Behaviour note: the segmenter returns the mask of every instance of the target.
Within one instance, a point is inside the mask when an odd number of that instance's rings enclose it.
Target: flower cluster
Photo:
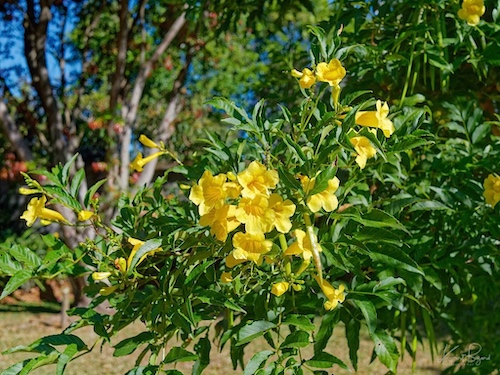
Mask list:
[[[271,250],[272,242],[265,238],[265,233],[269,233],[274,229],[281,233],[288,233],[292,227],[291,218],[295,212],[296,206],[288,199],[284,200],[280,195],[272,192],[277,186],[279,179],[277,171],[268,169],[261,163],[254,161],[245,170],[236,176],[232,173],[213,176],[210,171],[205,171],[198,183],[194,185],[188,198],[198,206],[199,213],[201,217],[200,224],[204,226],[210,226],[210,231],[219,241],[226,241],[228,234],[243,224],[245,231],[236,233],[232,238],[233,250],[226,258],[226,265],[231,268],[246,261],[252,261],[258,265],[262,264],[263,256]]]
[[[47,199],[45,196],[38,198],[32,198],[28,204],[27,208],[24,212],[20,218],[26,220],[26,224],[29,228],[34,224],[37,219],[40,218],[43,225],[47,225],[53,222],[57,222],[66,223],[67,221],[62,214],[57,211],[50,209],[46,208],[45,206]]]
[[[346,74],[346,70],[338,59],[332,59],[329,63],[321,62],[316,66],[315,72],[307,68],[306,68],[301,72],[295,69],[291,71],[292,76],[299,79],[299,86],[304,89],[311,88],[317,81],[326,82],[333,87],[338,87],[340,83]]]
[[[484,0],[464,0],[461,8],[458,12],[459,18],[467,22],[469,25],[474,26],[479,24],[480,18],[485,12]]]
[[[491,174],[484,180],[484,191],[483,195],[487,204],[489,204],[494,207],[500,200],[500,176]]]

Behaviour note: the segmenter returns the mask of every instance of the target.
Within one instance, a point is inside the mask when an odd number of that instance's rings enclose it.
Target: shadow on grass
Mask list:
[[[19,301],[14,304],[0,304],[0,312],[19,312],[42,313],[61,313],[61,307],[59,304],[50,302],[35,303],[31,303]]]

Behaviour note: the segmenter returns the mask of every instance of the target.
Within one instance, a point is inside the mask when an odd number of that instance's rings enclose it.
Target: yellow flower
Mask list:
[[[272,194],[269,199],[269,208],[274,211],[274,215],[275,219],[273,224],[280,233],[288,233],[292,227],[292,224],[290,218],[295,212],[296,206],[288,199],[284,201],[280,195],[276,194]]]
[[[366,165],[367,159],[374,157],[376,153],[376,149],[372,146],[368,138],[362,136],[357,137],[350,138],[350,141],[354,147],[357,153],[356,162],[362,170]]]
[[[161,147],[159,146],[153,141],[143,134],[141,134],[139,138],[139,142],[145,146],[151,148],[156,148],[160,149]]]
[[[297,241],[290,245],[284,253],[284,255],[301,255],[305,261],[310,262],[310,260],[313,256],[313,245],[311,244],[311,240],[307,234],[307,233],[297,228],[294,232]],[[322,250],[319,244],[317,244],[319,251],[323,251]],[[316,244],[317,242],[317,238],[315,238]]]
[[[315,194],[311,196],[307,199],[307,204],[309,208],[312,212],[318,212],[322,207],[325,211],[330,212],[334,210],[338,207],[338,200],[335,195],[340,183],[339,178],[335,177],[328,181],[327,188],[323,191],[319,193]],[[301,183],[304,190],[306,194],[314,188],[315,182],[315,178],[310,178],[306,176],[300,176]]]
[[[271,293],[278,297],[284,294],[289,288],[289,283],[287,282],[279,282],[272,285]]]
[[[311,87],[315,84],[316,80],[314,74],[310,69],[306,68],[302,72],[298,71],[299,70],[293,69],[291,72],[292,76],[296,78],[299,78],[299,86],[304,89],[306,89]]]
[[[325,309],[329,310],[333,310],[337,307],[338,303],[344,302],[345,298],[344,292],[345,288],[343,284],[340,284],[339,289],[335,289],[332,285],[323,279],[319,278],[318,276],[314,276],[315,279],[324,293],[328,300],[324,304]]]
[[[60,213],[56,211],[51,209],[45,208],[46,199],[45,195],[40,198],[32,198],[28,204],[27,209],[20,218],[26,220],[26,224],[29,228],[33,225],[37,218],[40,218],[44,224],[48,224],[55,221],[60,222],[68,222]]]
[[[266,233],[271,231],[275,222],[275,212],[269,208],[269,201],[267,197],[263,195],[258,195],[252,198],[243,198],[241,199],[235,212],[235,216],[238,221],[244,224],[246,232],[253,233]]]
[[[238,232],[233,237],[233,243],[234,249],[226,258],[226,265],[230,268],[234,267],[234,266],[247,261],[251,261],[260,266],[263,260],[263,255],[269,252],[272,247],[272,243],[270,240],[266,240],[263,233],[248,233]]]
[[[269,190],[275,188],[279,180],[278,172],[274,170],[270,170],[268,171],[264,165],[257,161],[253,161],[247,168],[237,176],[238,181],[243,188],[241,193],[243,197],[252,198],[259,194],[269,195]]]
[[[377,111],[359,111],[356,113],[355,120],[356,124],[363,126],[370,127],[378,128],[382,130],[387,139],[393,134],[394,130],[394,126],[391,120],[387,118],[389,112],[389,108],[387,102],[382,103],[380,100],[377,100],[376,105]]]
[[[484,0],[464,0],[462,4],[462,8],[458,11],[458,15],[460,19],[465,20],[469,25],[474,26],[480,23],[480,16],[484,15],[485,11]]]
[[[139,152],[135,159],[133,161],[130,165],[130,167],[134,170],[138,172],[142,172],[143,170],[144,165],[150,162],[156,158],[164,154],[164,152],[157,152],[148,156],[144,158],[143,157],[141,152]]]
[[[233,281],[233,279],[231,273],[227,272],[223,272],[221,275],[221,282],[224,283],[229,283]]]
[[[341,81],[346,75],[346,70],[338,59],[332,59],[328,64],[324,62],[319,63],[316,68],[316,78],[320,81],[324,82],[328,82],[330,86],[338,86]]]
[[[127,270],[129,269],[133,258],[136,253],[139,249],[145,242],[134,238],[129,237],[131,238],[128,238],[128,242],[133,245],[132,251],[131,252],[127,260]],[[136,264],[136,266],[140,264],[148,255],[151,255],[159,251],[161,251],[161,248],[156,248],[143,255]]]
[[[94,213],[90,211],[83,210],[78,213],[78,220],[81,221],[85,221],[90,219],[94,214]]]
[[[119,257],[114,260],[114,264],[115,266],[120,272],[125,273],[126,273],[127,269],[127,262],[123,257]]]
[[[487,204],[489,204],[494,207],[500,200],[500,176],[490,174],[484,181],[484,187],[485,191],[484,191],[483,195]]]
[[[109,277],[112,273],[110,272],[96,272],[92,273],[92,279],[96,281],[103,280]]]
[[[118,286],[116,285],[114,286],[110,286],[101,288],[99,291],[99,293],[103,296],[107,296],[111,294],[118,289]]]
[[[218,208],[222,207],[227,196],[227,192],[225,187],[226,179],[226,175],[224,174],[213,176],[210,171],[205,171],[199,181],[197,185],[194,185],[190,192],[189,199],[194,203],[199,206],[199,212],[201,216],[205,215],[210,212],[213,208]]]
[[[23,195],[30,195],[39,193],[39,190],[35,189],[25,188],[26,187],[23,187],[19,188],[19,193]]]
[[[210,233],[216,237],[220,241],[226,241],[228,234],[238,227],[241,223],[235,218],[236,206],[230,205],[224,205],[219,208],[215,208],[205,215],[201,216],[200,221],[200,225],[205,226],[210,226],[211,228]]]

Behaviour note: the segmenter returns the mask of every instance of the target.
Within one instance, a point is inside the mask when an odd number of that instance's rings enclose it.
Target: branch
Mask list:
[[[14,121],[10,115],[7,107],[2,97],[0,97],[0,122],[2,126],[2,130],[15,150],[16,154],[18,155],[21,160],[26,161],[32,160],[33,156],[23,137]]]

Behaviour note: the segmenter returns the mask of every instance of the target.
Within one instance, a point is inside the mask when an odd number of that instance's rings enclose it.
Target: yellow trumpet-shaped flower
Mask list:
[[[483,195],[487,204],[489,204],[494,207],[500,200],[500,176],[490,174],[484,181],[484,191]]]
[[[94,217],[94,212],[85,210],[83,210],[78,213],[78,220],[81,221],[85,221],[89,220],[93,215]]]
[[[145,146],[151,148],[156,148],[160,149],[161,147],[156,143],[149,138],[143,134],[141,134],[139,138],[139,142]]]
[[[124,257],[119,257],[114,260],[114,264],[115,266],[120,272],[125,273],[127,272],[127,262]]]
[[[316,68],[316,77],[318,81],[327,82],[331,86],[338,86],[341,81],[346,75],[346,70],[338,59],[332,59],[329,63],[323,62],[319,63]]]
[[[96,281],[103,280],[109,277],[112,273],[110,272],[93,272],[92,275],[92,279]]]
[[[39,190],[35,189],[25,188],[26,187],[23,187],[19,188],[19,193],[23,195],[30,195],[39,193]]]
[[[106,296],[110,295],[118,289],[118,285],[114,285],[116,286],[110,286],[101,288],[99,291],[99,292],[102,296]]]
[[[212,234],[220,241],[226,241],[228,234],[238,227],[241,223],[237,220],[235,216],[236,210],[236,206],[230,205],[223,205],[222,207],[213,209],[205,215],[201,216],[200,221],[200,225],[205,226],[211,226],[210,233]]]
[[[135,159],[133,161],[130,165],[130,167],[134,170],[138,172],[142,172],[145,165],[155,159],[164,154],[165,153],[161,151],[152,154],[144,158],[141,152],[139,152]]]
[[[48,224],[55,221],[60,222],[67,222],[63,215],[56,211],[51,209],[45,208],[46,200],[47,200],[45,196],[38,198],[32,198],[28,204],[27,209],[20,218],[26,220],[26,224],[29,228],[33,225],[37,218],[39,218],[45,223],[43,224]]]
[[[394,126],[391,120],[387,118],[389,112],[389,108],[387,102],[381,103],[383,102],[377,99],[376,106],[377,111],[357,111],[355,118],[355,123],[362,126],[378,128],[382,130],[386,138],[389,138],[393,134],[394,130]]]
[[[295,229],[294,233],[297,240],[285,250],[284,255],[300,255],[306,262],[310,262],[310,260],[313,256],[313,246],[310,238],[305,231],[299,229]],[[323,251],[322,250],[319,244],[316,245],[319,251]],[[317,238],[314,234],[315,240],[317,244]]]
[[[222,283],[229,283],[233,281],[233,279],[231,273],[227,272],[223,272],[220,279]]]
[[[464,0],[461,8],[458,12],[459,18],[466,21],[469,25],[474,26],[480,23],[480,16],[484,15],[486,9],[484,5],[484,0]]]
[[[356,162],[362,170],[366,165],[367,159],[374,157],[376,154],[376,150],[371,144],[368,138],[361,136],[357,137],[350,138],[350,141],[354,147],[357,153]]]
[[[278,172],[274,170],[267,170],[264,165],[257,161],[252,161],[249,165],[246,170],[238,174],[237,178],[239,183],[243,188],[241,193],[243,197],[252,198],[259,194],[269,195],[269,189],[274,189],[279,181]]]
[[[246,232],[253,233],[266,233],[271,231],[275,223],[276,216],[275,215],[275,211],[269,208],[269,201],[267,197],[263,195],[258,195],[252,198],[243,198],[241,199],[235,212],[235,216],[238,221],[244,224]]]
[[[289,288],[289,283],[284,281],[283,282],[279,282],[272,285],[271,293],[278,297],[284,294]]]
[[[328,181],[327,188],[323,191],[319,193],[315,194],[311,196],[307,199],[307,205],[312,212],[318,212],[322,207],[325,211],[330,212],[334,210],[338,207],[338,200],[335,193],[338,189],[340,183],[339,178],[335,177]],[[315,182],[315,178],[310,178],[306,176],[300,176],[300,180],[303,188],[306,194],[314,188]]]
[[[213,176],[210,171],[205,171],[197,184],[192,187],[189,198],[192,202],[199,206],[199,212],[201,216],[208,214],[213,208],[219,208],[223,206],[227,196],[226,175],[224,174]]]
[[[233,237],[233,243],[234,249],[226,258],[226,265],[230,268],[247,261],[253,261],[256,265],[261,265],[263,260],[263,255],[269,252],[272,247],[272,243],[270,240],[266,240],[263,233],[246,233],[238,232]]]
[[[134,238],[129,237],[127,241],[133,246],[132,250],[127,260],[127,270],[129,269],[133,258],[136,253],[139,249],[145,242]],[[151,255],[157,252],[163,250],[160,248],[156,248],[143,255],[136,264],[136,266],[140,264],[148,255]]]
[[[288,199],[284,201],[280,195],[276,194],[272,194],[269,199],[269,209],[273,210],[275,219],[273,224],[280,233],[288,233],[292,227],[291,218],[295,212],[296,208],[295,204]]]
[[[314,276],[315,280],[316,280],[327,299],[327,300],[324,304],[325,309],[329,310],[333,310],[337,307],[338,303],[344,302],[345,298],[344,292],[345,288],[343,284],[340,284],[339,288],[335,289],[332,285],[325,280],[317,276]]]
[[[296,78],[299,78],[299,85],[301,88],[306,89],[311,87],[315,84],[316,80],[316,78],[311,70],[307,68],[305,68],[302,72],[298,71],[299,70],[293,69],[291,72],[292,76]]]

